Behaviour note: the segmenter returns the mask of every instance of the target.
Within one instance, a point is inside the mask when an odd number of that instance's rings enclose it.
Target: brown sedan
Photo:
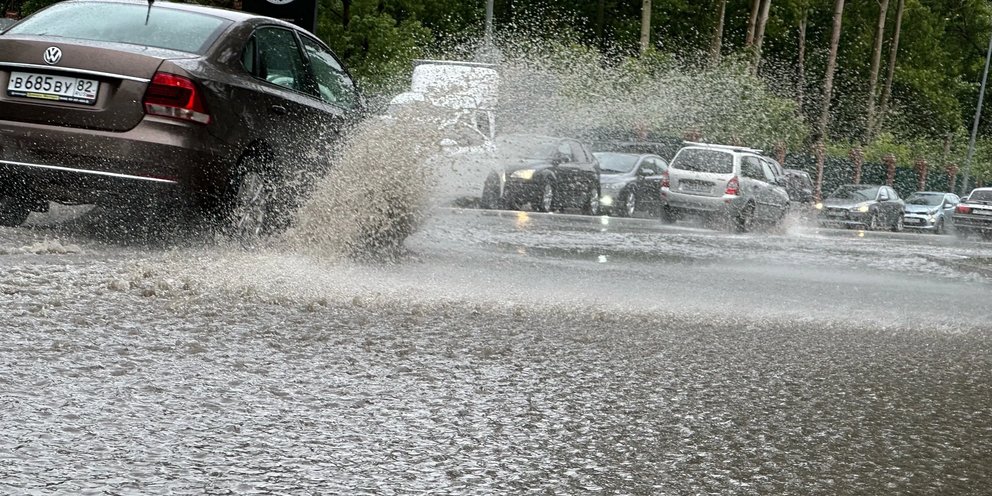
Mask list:
[[[183,4],[96,0],[70,0],[39,11],[0,35],[0,225],[14,226],[23,222],[30,211],[44,211],[50,202],[169,207],[203,214],[226,223],[235,235],[252,237],[285,222],[284,214],[327,161],[327,150],[362,104],[351,78],[333,53],[322,42],[305,31],[282,21],[240,12]]]

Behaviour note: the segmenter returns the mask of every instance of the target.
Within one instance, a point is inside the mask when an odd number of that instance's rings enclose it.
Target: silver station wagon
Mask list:
[[[661,184],[663,220],[670,222],[687,215],[700,216],[708,221],[725,225],[742,232],[750,231],[756,223],[775,225],[781,221],[789,209],[789,196],[784,186],[785,178],[776,174],[776,170],[770,158],[760,155],[760,150],[740,147],[699,143],[691,143],[677,151]]]

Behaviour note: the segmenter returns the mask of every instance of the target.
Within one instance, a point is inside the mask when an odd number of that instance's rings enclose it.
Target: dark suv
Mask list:
[[[31,210],[44,211],[50,202],[116,205],[155,198],[160,208],[184,205],[211,218],[228,220],[235,233],[252,236],[270,228],[295,200],[298,187],[327,161],[326,150],[360,107],[360,97],[348,73],[326,45],[303,30],[283,21],[239,12],[184,4],[120,0],[71,0],[48,7],[24,19],[0,35],[0,225],[21,224]]]

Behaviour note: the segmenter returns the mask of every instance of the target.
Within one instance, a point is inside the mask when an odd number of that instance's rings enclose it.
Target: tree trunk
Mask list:
[[[720,60],[722,47],[722,36],[724,28],[727,0],[721,0],[719,4],[718,21],[713,36],[710,52],[710,64],[714,66],[718,64]]]
[[[769,16],[769,13],[772,0],[763,0],[759,19],[756,28],[753,47],[754,53],[753,72],[757,73],[761,60],[761,49],[765,30]]]
[[[821,113],[817,128],[819,135],[819,140],[825,142],[827,138],[828,126],[830,119],[830,111],[832,96],[833,79],[836,70],[838,50],[842,27],[842,22],[844,6],[844,0],[836,0],[830,48],[828,58],[823,90]]]
[[[343,5],[342,14],[342,23],[343,27],[347,29],[349,25],[350,21],[351,13],[351,8],[352,0],[342,0],[342,7]]]
[[[891,43],[886,82],[884,86],[880,100],[880,104],[874,129],[873,136],[878,134],[881,130],[887,113],[897,58],[901,25],[904,8],[905,0],[899,0],[897,8],[896,18],[896,22],[894,30],[893,39]]]
[[[642,7],[642,18],[640,44],[640,53],[645,53],[649,47],[650,41],[651,18],[652,12],[652,4],[651,0],[643,0]]]
[[[879,4],[880,8],[875,41],[869,82],[865,129],[863,135],[863,141],[868,142],[872,137],[872,130],[874,127],[877,85],[880,66],[883,40],[885,33],[885,25],[889,0],[881,0]]]
[[[761,0],[752,0],[752,6],[747,29],[747,33],[745,46],[749,47],[753,44],[757,19],[761,4]]]
[[[817,126],[817,132],[819,132],[817,150],[824,150],[827,139],[827,126],[830,122],[830,103],[834,90],[834,73],[837,69],[837,49],[840,45],[840,34],[841,22],[844,18],[844,0],[838,0],[834,7],[834,30],[830,37],[830,54],[827,58],[827,73],[823,81],[823,103],[820,112],[820,121]],[[817,167],[816,182],[816,190],[818,196],[823,192],[823,165]]]
[[[797,69],[797,79],[796,92],[797,108],[801,116],[806,115],[803,111],[805,88],[805,62],[806,40],[806,32],[808,16],[808,8],[803,13],[799,26],[798,54]]]

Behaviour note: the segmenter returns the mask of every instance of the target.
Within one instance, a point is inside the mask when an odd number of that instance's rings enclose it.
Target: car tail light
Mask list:
[[[727,195],[735,196],[739,194],[739,179],[735,176],[728,181],[725,193]]]
[[[670,188],[670,178],[669,173],[667,170],[661,173],[661,180],[660,187],[663,188]]]
[[[973,209],[969,206],[965,205],[957,205],[955,209],[956,212],[959,213],[966,214],[970,214],[972,210]]]
[[[202,124],[208,124],[212,119],[207,112],[202,99],[201,93],[191,79],[169,73],[157,72],[153,77],[145,93],[143,101],[146,114],[168,117],[190,121]]]

